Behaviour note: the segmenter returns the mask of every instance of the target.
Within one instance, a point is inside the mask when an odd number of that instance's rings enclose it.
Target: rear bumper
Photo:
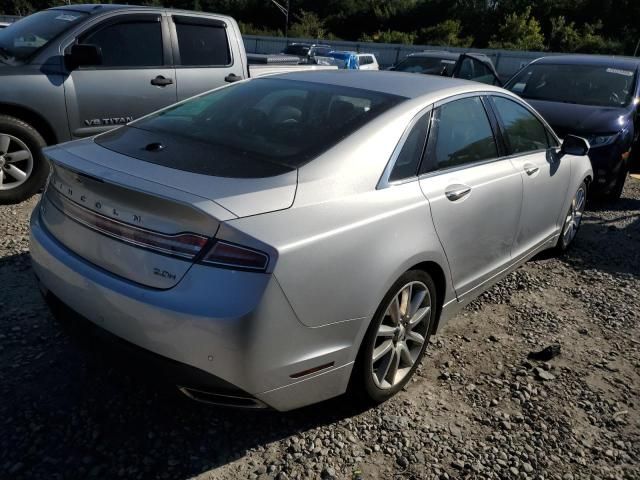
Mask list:
[[[174,370],[169,365],[178,364],[180,376],[189,371],[196,376],[176,379],[167,373],[173,383],[201,390],[211,389],[232,392],[240,392],[278,410],[289,410],[337,396],[346,390],[363,325],[363,319],[352,320],[317,328],[306,327],[296,317],[275,278],[267,274],[234,271],[196,265],[192,266],[180,283],[170,290],[156,290],[141,286],[115,276],[85,261],[60,244],[42,225],[37,207],[31,217],[31,253],[33,267],[42,285],[57,302],[104,330],[145,351],[168,360],[156,368]],[[320,365],[331,365],[320,372],[293,378],[297,373],[312,369]]]

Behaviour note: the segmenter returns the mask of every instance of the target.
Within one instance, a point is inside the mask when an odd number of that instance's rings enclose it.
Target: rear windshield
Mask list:
[[[440,75],[444,74],[449,76],[453,74],[453,69],[456,63],[455,60],[430,57],[411,57],[411,56],[396,65],[395,70],[404,72],[428,74]]]
[[[599,65],[573,65],[539,64],[535,63],[526,68],[510,81],[506,88],[526,99],[541,100],[566,103],[611,107],[623,107],[628,105],[632,99],[635,83],[635,71],[627,69],[610,67]]]
[[[188,156],[172,158],[170,167],[204,174],[227,176],[250,177],[255,175],[246,169],[272,170],[261,168],[268,164],[278,167],[273,171],[289,171],[297,168],[324,152],[385,111],[403,101],[404,97],[366,90],[310,82],[270,78],[262,78],[240,83],[220,89],[167,109],[134,123],[130,127],[179,139],[188,139],[206,147],[208,153],[208,165],[191,161]],[[157,159],[165,158],[158,154]],[[264,176],[256,172],[256,176]]]
[[[30,56],[54,38],[86,18],[87,13],[69,10],[54,10],[41,11],[20,20],[6,28],[0,30],[0,60],[9,63],[23,60]]]

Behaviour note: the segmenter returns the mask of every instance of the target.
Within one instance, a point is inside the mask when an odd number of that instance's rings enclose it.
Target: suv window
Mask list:
[[[494,96],[492,98],[498,114],[502,121],[506,138],[511,154],[518,154],[535,151],[549,148],[549,143],[545,127],[535,116],[524,107],[514,101],[501,97]]]
[[[475,162],[498,157],[495,139],[485,110],[479,97],[472,97],[449,102],[436,109],[432,131],[435,136],[433,151],[432,167],[441,169]]]
[[[225,27],[216,25],[202,23],[192,24],[181,21],[176,23],[176,29],[178,40],[180,59],[180,64],[184,66],[228,66],[231,62],[231,56]]]
[[[163,65],[163,50],[161,26],[158,16],[147,20],[124,20],[119,23],[113,23],[90,33],[86,36],[80,39],[80,43],[97,45],[101,48],[103,61],[101,67],[136,67],[159,66]]]
[[[401,150],[397,157],[392,171],[389,177],[389,181],[396,181],[411,177],[416,175],[423,152],[427,134],[430,112],[421,117],[413,126],[409,134],[406,138]]]
[[[466,79],[488,84],[494,84],[496,79],[493,73],[487,65],[476,59],[469,57],[464,57],[460,65],[458,76],[458,78]]]

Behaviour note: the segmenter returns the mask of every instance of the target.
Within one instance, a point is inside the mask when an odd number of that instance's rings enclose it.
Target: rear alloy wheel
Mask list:
[[[369,400],[378,403],[388,399],[403,388],[410,379],[418,366],[427,346],[435,316],[436,306],[435,286],[430,276],[423,271],[408,271],[394,285],[385,297],[372,322],[362,345],[355,374],[359,376],[360,386],[364,386],[364,392]]]
[[[573,241],[580,227],[586,203],[587,188],[586,183],[583,182],[576,192],[573,198],[568,212],[564,222],[562,231],[558,243],[557,248],[562,252],[566,251]]]
[[[49,170],[48,165],[40,150],[46,145],[42,137],[33,127],[18,119],[10,116],[0,115],[0,204],[17,203],[27,199],[38,191],[44,184]]]

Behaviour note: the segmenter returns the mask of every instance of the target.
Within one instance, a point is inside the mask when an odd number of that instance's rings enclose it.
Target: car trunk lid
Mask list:
[[[239,217],[216,202],[216,178],[211,177],[211,187],[207,190],[203,182],[194,182],[190,192],[184,179],[176,182],[174,176],[157,171],[170,169],[110,152],[91,142],[74,142],[66,148],[60,146],[47,149],[45,153],[52,160],[52,173],[41,203],[42,222],[54,237],[73,252],[95,265],[115,275],[152,288],[165,289],[173,287],[182,279],[192,264],[209,248],[221,222]],[[246,188],[241,192],[247,205],[243,211],[261,212],[265,210],[264,205],[257,205],[250,209],[250,190]],[[231,199],[234,193],[227,185],[225,193]],[[124,171],[128,164],[130,172]]]

